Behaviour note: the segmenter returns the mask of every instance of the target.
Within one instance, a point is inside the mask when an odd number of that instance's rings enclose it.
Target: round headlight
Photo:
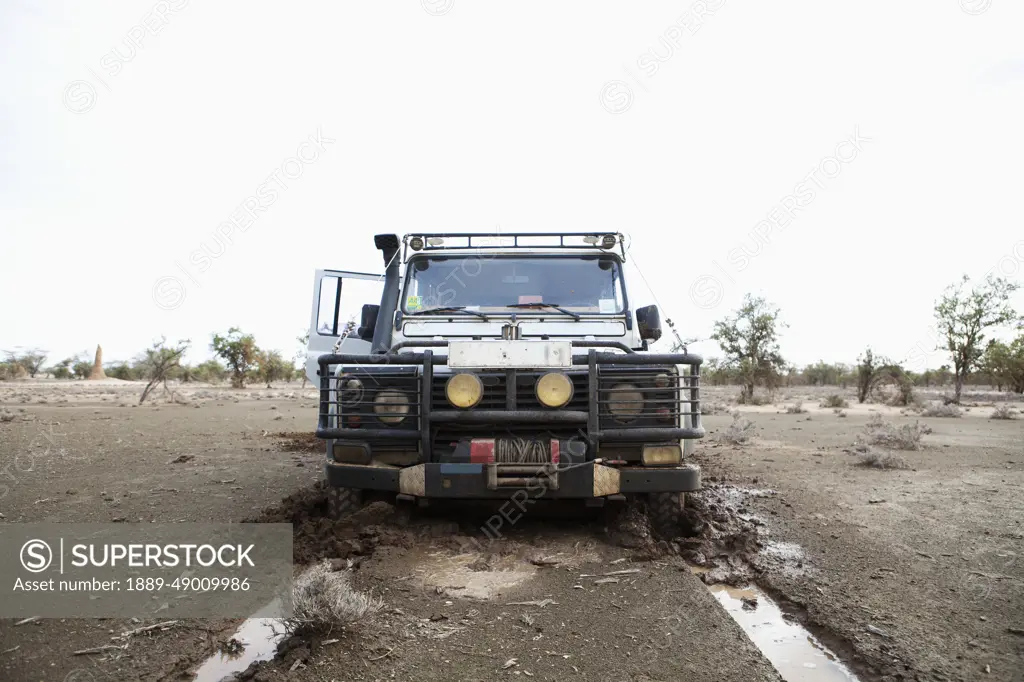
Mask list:
[[[362,400],[363,394],[363,384],[360,379],[354,378],[345,380],[341,385],[341,389],[339,398],[342,405],[350,406],[359,404]]]
[[[480,402],[483,392],[483,385],[480,379],[476,375],[468,373],[461,373],[451,376],[446,385],[446,396],[450,404],[458,408],[466,409],[474,407]]]
[[[609,410],[619,421],[626,422],[634,420],[643,411],[644,399],[643,393],[633,384],[621,383],[613,386],[610,394],[608,406]]]
[[[388,424],[397,424],[403,421],[410,410],[409,399],[404,393],[394,390],[384,390],[375,397],[373,410],[375,414],[380,421]]]
[[[566,375],[555,372],[544,374],[537,382],[535,388],[536,396],[541,404],[550,408],[560,408],[567,404],[573,396],[573,383]]]

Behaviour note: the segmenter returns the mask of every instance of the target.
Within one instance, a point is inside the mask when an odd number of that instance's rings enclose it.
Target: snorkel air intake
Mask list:
[[[384,286],[380,308],[374,329],[372,344],[372,353],[385,353],[389,351],[392,344],[393,324],[398,301],[400,270],[400,264],[397,255],[401,244],[396,234],[381,234],[374,237],[375,247],[381,250],[385,265]]]

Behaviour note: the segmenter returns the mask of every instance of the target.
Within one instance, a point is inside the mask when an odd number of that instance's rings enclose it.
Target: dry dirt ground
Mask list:
[[[342,524],[325,520],[319,454],[276,434],[311,430],[316,394],[297,385],[266,389],[188,388],[151,406],[135,407],[138,384],[110,382],[0,382],[0,523],[43,521],[293,521],[297,562],[333,557],[353,561],[355,586],[384,598],[382,613],[350,631],[286,642],[278,659],[248,670],[257,680],[558,678],[656,680],[772,680],[780,678],[688,568],[687,562],[705,565],[705,580],[756,581],[867,680],[1024,680],[1024,451],[1024,420],[991,420],[984,396],[961,418],[923,418],[876,405],[852,406],[843,417],[817,406],[821,392],[792,391],[778,404],[742,409],[756,425],[753,441],[740,446],[717,442],[715,436],[732,421],[727,413],[706,417],[709,437],[696,448],[708,490],[694,499],[688,538],[658,544],[646,537],[642,518],[632,512],[587,516],[561,507],[532,511],[498,542],[485,542],[479,529],[490,510],[440,510],[409,515],[375,504]],[[116,636],[141,625],[125,619],[0,621],[0,680],[186,680],[231,636],[239,621],[190,621],[125,640]],[[901,452],[910,470],[860,468],[847,450],[871,415],[878,409],[894,424],[919,420],[932,428],[919,451]],[[124,648],[76,657],[72,652],[115,642]],[[706,397],[724,404],[736,389],[705,389]],[[802,398],[807,413],[787,414],[784,406]],[[617,582],[595,582],[615,570]]]
[[[805,558],[806,574],[770,570],[756,577],[760,585],[781,599],[810,629],[847,656],[857,669],[926,679],[1024,679],[1024,414],[1013,420],[990,419],[993,395],[965,395],[966,412],[959,418],[927,418],[895,408],[871,404],[857,405],[853,391],[791,389],[777,404],[744,409],[744,415],[757,425],[753,443],[739,446],[707,442],[697,452],[706,478],[717,477],[742,487],[771,491],[747,498],[748,509],[767,523],[772,539],[799,547]],[[905,470],[881,470],[856,466],[857,456],[845,452],[876,411],[893,424],[921,423],[931,428],[918,451],[900,451],[910,468]],[[826,393],[840,392],[852,403],[843,416],[817,406]],[[789,414],[786,409],[802,399],[806,414]],[[729,418],[711,417],[706,420],[713,431]]]
[[[553,678],[660,680],[695,678],[730,680],[778,680],[778,675],[676,555],[650,562],[650,551],[617,541],[600,519],[545,520],[540,512],[492,546],[474,546],[485,512],[475,518],[462,511],[400,519],[388,505],[374,505],[346,523],[334,524],[324,519],[325,499],[318,487],[322,455],[273,434],[311,430],[315,412],[314,391],[186,389],[173,401],[133,408],[134,385],[80,382],[69,384],[0,384],[0,403],[14,419],[0,423],[0,459],[12,478],[0,492],[0,522],[65,521],[203,521],[284,520],[296,523],[296,559],[361,558],[354,580],[358,586],[384,598],[385,611],[357,631],[331,634],[332,644],[302,642],[256,675],[258,679],[316,680]],[[117,635],[142,625],[125,619],[72,619],[0,624],[0,680],[186,680],[233,632],[238,621],[186,622],[125,640]],[[72,652],[113,643],[125,648],[76,657]],[[592,574],[628,570],[613,582],[596,584]],[[540,567],[529,562],[538,553],[557,565]]]

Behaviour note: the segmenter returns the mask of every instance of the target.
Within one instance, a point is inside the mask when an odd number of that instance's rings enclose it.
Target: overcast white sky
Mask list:
[[[848,2],[737,0],[690,2],[487,3],[464,0],[408,0],[398,3],[0,0],[0,347],[43,346],[54,360],[102,343],[107,360],[129,358],[161,335],[194,340],[193,361],[206,357],[211,332],[237,325],[291,356],[308,322],[314,268],[380,270],[371,235],[382,232],[599,230],[628,232],[636,258],[666,311],[686,336],[701,337],[750,290],[780,305],[787,323],[782,350],[791,362],[853,361],[867,343],[898,360],[934,345],[929,329],[934,299],[963,272],[979,278],[994,268],[1024,280],[1021,190],[1024,185],[1024,3],[1014,0],[861,0]],[[222,248],[213,235],[262,186],[268,209]],[[762,227],[785,197],[803,191],[802,209],[783,229]],[[858,152],[845,164],[826,161],[859,130]],[[311,161],[300,167],[283,163],[298,153]],[[632,292],[633,302],[652,302],[647,292]],[[194,260],[205,244],[216,257]],[[758,254],[744,263],[736,249]],[[714,356],[713,343],[694,348]]]

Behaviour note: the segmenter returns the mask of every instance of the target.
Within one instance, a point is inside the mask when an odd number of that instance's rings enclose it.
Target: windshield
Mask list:
[[[436,256],[416,258],[409,263],[403,302],[403,311],[410,313],[441,307],[463,306],[473,310],[502,310],[510,306],[522,306],[528,304],[553,304],[574,312],[613,314],[622,312],[625,306],[620,265],[617,259],[605,256],[525,257]]]

